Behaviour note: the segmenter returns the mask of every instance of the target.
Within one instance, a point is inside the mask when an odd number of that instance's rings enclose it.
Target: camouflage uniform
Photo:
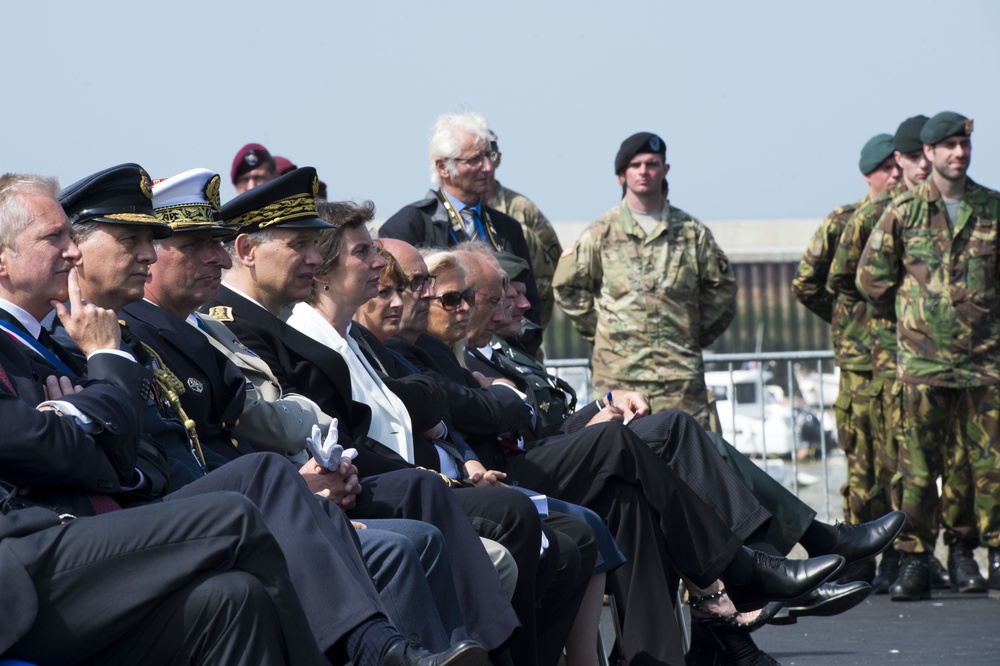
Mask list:
[[[867,303],[867,312],[872,368],[872,382],[869,390],[870,422],[874,463],[874,482],[873,495],[880,494],[884,503],[898,510],[901,505],[901,474],[897,474],[898,443],[902,411],[901,391],[896,385],[896,338],[895,313],[893,307],[879,306]],[[875,199],[867,201],[854,213],[843,230],[831,264],[827,284],[827,289],[846,298],[861,299],[856,286],[857,266],[868,238],[885,208],[895,197],[907,190],[904,183],[897,187],[879,194]]]
[[[558,237],[552,225],[532,201],[519,193],[504,187],[497,180],[494,197],[487,205],[507,214],[521,224],[532,262],[532,268],[542,305],[541,314],[541,326],[547,328],[554,306],[554,298],[552,288],[552,278],[562,250]]]
[[[848,458],[848,479],[842,490],[844,497],[844,514],[847,521],[857,524],[877,518],[889,511],[888,503],[877,488],[870,417],[870,386],[872,381],[871,342],[869,333],[866,303],[857,295],[834,294],[827,289],[827,281],[837,248],[847,222],[870,199],[867,195],[857,202],[837,208],[821,223],[800,263],[792,285],[794,294],[806,307],[831,324],[831,335],[835,360],[841,371],[838,395],[834,408],[838,431],[838,441]]]
[[[872,234],[859,263],[858,286],[862,294],[874,303],[895,304],[898,342],[897,376],[901,384],[905,408],[899,464],[903,479],[903,508],[908,518],[897,548],[906,552],[932,552],[935,535],[933,522],[939,505],[935,480],[940,475],[949,489],[962,488],[966,480],[948,480],[953,474],[966,475],[974,497],[950,497],[949,504],[957,513],[972,505],[978,524],[978,536],[963,528],[945,533],[948,544],[960,539],[992,547],[1000,546],[1000,292],[997,227],[1000,222],[1000,194],[968,180],[954,225],[950,224],[939,192],[930,179],[896,199],[886,210]]]
[[[735,314],[737,283],[727,257],[716,244],[710,231],[694,218],[664,201],[662,218],[648,236],[634,220],[624,200],[585,230],[575,244],[560,260],[553,282],[557,301],[580,333],[595,345],[592,360],[595,391],[604,392],[612,388],[626,388],[643,392],[654,411],[677,409],[686,411],[707,427],[718,420],[704,381],[702,349],[716,339],[730,324]]]

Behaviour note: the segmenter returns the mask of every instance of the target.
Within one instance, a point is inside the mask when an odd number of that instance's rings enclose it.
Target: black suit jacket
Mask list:
[[[448,396],[452,420],[455,426],[467,439],[476,437],[495,438],[500,433],[523,429],[530,425],[530,410],[520,397],[508,388],[500,386],[482,388],[467,369],[461,367],[450,348],[439,340],[428,334],[421,334],[415,344],[393,337],[385,341],[386,346],[399,353],[418,368],[433,378],[445,391]]]
[[[407,205],[384,222],[378,233],[379,237],[400,239],[418,247],[447,247],[457,244],[451,233],[450,219],[437,190],[429,190],[427,198]],[[519,222],[502,212],[484,205],[483,209],[488,215],[503,245],[502,249],[520,257],[528,263],[529,267],[533,265],[524,233]],[[541,302],[533,273],[529,273],[526,296],[532,305],[525,315],[531,321],[540,324]]]
[[[284,391],[297,393],[312,399],[327,414],[338,419],[339,442],[346,448],[354,446],[360,452],[356,462],[364,476],[413,467],[395,452],[368,437],[372,413],[366,404],[353,400],[349,370],[342,357],[335,351],[293,328],[266,310],[223,285],[217,299],[204,307],[203,311],[218,318],[226,324],[242,342],[268,364]]]
[[[84,386],[84,391],[62,398],[93,420],[88,433],[74,418],[61,416],[51,411],[40,412],[35,407],[45,400],[43,386],[44,376],[56,373],[32,352],[5,334],[0,334],[0,360],[16,392],[0,382],[0,419],[6,431],[0,441],[0,480],[11,484],[32,487],[26,498],[29,502],[52,506],[82,515],[94,512],[80,492],[121,493],[122,486],[134,483],[142,411],[152,386],[148,372],[139,364],[112,354],[98,354],[91,358],[88,379],[73,378]]]

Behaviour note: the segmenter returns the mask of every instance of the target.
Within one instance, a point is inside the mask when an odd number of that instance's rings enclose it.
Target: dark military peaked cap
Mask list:
[[[615,174],[619,175],[624,172],[628,164],[635,155],[642,153],[660,154],[666,160],[666,144],[660,137],[655,134],[647,132],[641,132],[632,135],[623,141],[615,159]]]
[[[126,163],[109,168],[86,177],[62,190],[59,201],[72,224],[95,222],[152,227],[154,238],[167,238],[171,233],[170,227],[158,219],[153,210],[151,181],[147,172],[138,164]]]
[[[862,149],[859,162],[859,168],[862,174],[867,175],[876,170],[885,160],[893,155],[894,149],[893,136],[885,133],[874,136],[868,140]]]
[[[921,131],[929,118],[924,115],[919,115],[907,119],[900,124],[894,136],[894,148],[904,154],[910,154],[918,151],[922,151],[923,146],[923,142],[920,138]]]
[[[210,231],[213,237],[222,238],[236,235],[237,229],[225,227],[215,222],[214,216],[220,210],[220,176],[212,171],[204,168],[196,168],[168,178],[155,181],[152,188],[155,214],[161,221],[169,225],[175,232],[198,231]]]
[[[319,187],[319,181],[314,167],[301,167],[239,195],[224,205],[215,218],[231,227],[237,228],[240,233],[252,233],[274,227],[326,229],[333,226],[318,218],[316,198]]]
[[[924,144],[933,145],[953,136],[970,136],[973,130],[973,120],[955,112],[946,111],[937,114],[926,122],[920,134],[920,138]]]

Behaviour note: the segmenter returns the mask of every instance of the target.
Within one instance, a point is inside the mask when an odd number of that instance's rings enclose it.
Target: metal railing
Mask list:
[[[792,441],[790,460],[791,472],[790,491],[800,495],[798,452],[802,446],[796,420],[798,406],[801,402],[801,395],[796,386],[800,368],[809,367],[814,370],[817,383],[815,400],[809,405],[817,409],[820,422],[818,451],[822,470],[823,506],[827,521],[831,520],[832,512],[830,497],[830,473],[828,455],[828,434],[823,413],[832,408],[833,395],[824,395],[823,365],[833,360],[833,351],[822,351],[704,354],[705,367],[722,367],[729,372],[730,387],[735,387],[734,373],[738,370],[756,370],[756,394],[760,410],[759,417],[762,425],[766,422],[766,374],[778,378],[787,397],[788,421],[791,425]],[[588,358],[550,359],[545,362],[549,371],[567,381],[577,390],[579,403],[585,403],[591,399],[590,363]],[[734,431],[722,433],[735,447],[737,428],[737,396],[733,390],[728,402]],[[759,456],[767,470],[767,429],[761,425],[760,448],[751,457]]]

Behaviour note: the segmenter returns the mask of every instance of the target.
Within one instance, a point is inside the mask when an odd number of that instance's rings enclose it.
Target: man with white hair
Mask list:
[[[483,199],[490,190],[497,153],[491,146],[492,137],[485,118],[476,112],[466,112],[458,114],[449,113],[439,116],[431,131],[428,153],[432,188],[424,199],[407,205],[388,219],[379,230],[379,237],[400,239],[418,247],[450,247],[467,240],[480,240],[495,250],[507,250],[531,263],[530,252],[519,223],[509,216],[486,205]],[[541,302],[533,274],[529,277],[527,294],[532,306],[526,316],[537,325],[541,323]]]

